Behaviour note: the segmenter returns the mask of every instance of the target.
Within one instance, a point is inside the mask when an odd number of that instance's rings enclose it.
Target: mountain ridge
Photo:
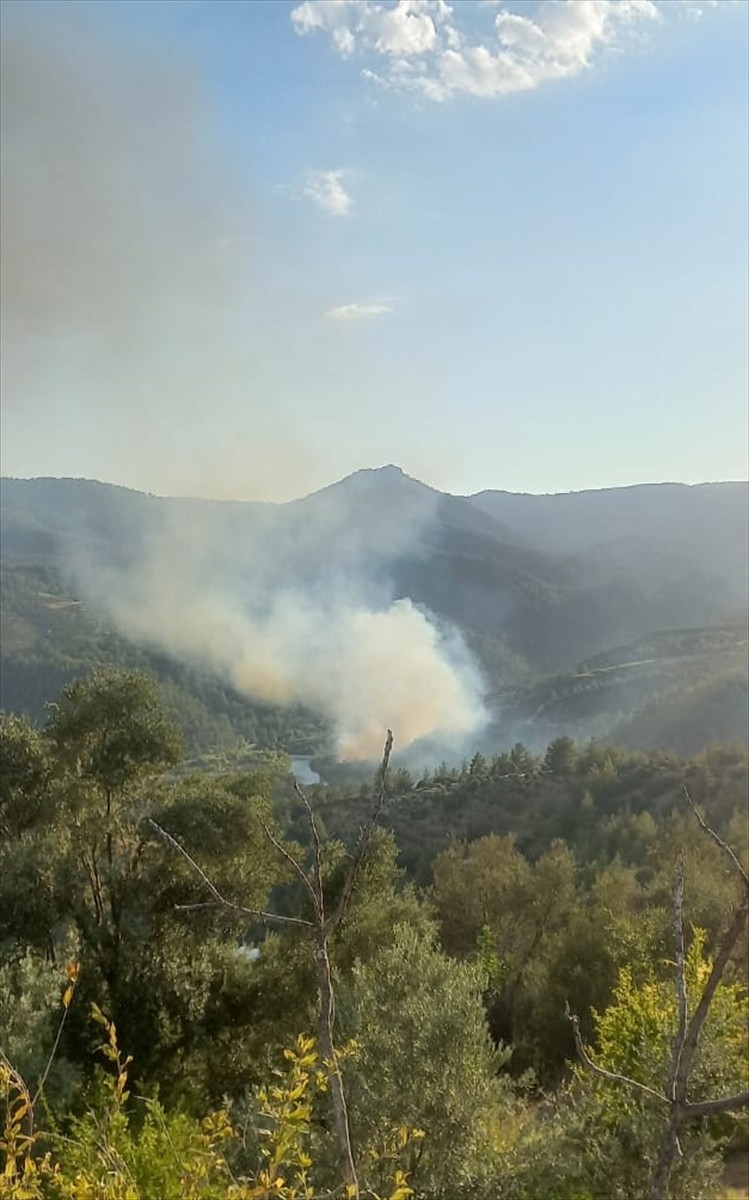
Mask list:
[[[410,474],[397,464],[389,463],[378,466],[358,468],[331,482],[286,500],[261,500],[250,498],[227,498],[181,494],[159,493],[114,482],[85,476],[32,475],[28,476],[0,475],[0,483],[36,483],[91,484],[161,500],[186,500],[227,505],[240,504],[280,506],[304,500],[319,493],[362,477],[402,478],[430,491],[452,497],[474,501],[490,496],[543,499],[614,493],[629,493],[640,490],[668,488],[692,490],[696,489],[733,486],[749,489],[749,480],[705,480],[693,483],[672,480],[650,481],[629,484],[546,492],[517,491],[499,488],[486,488],[464,493],[448,491],[427,483]]]
[[[744,654],[737,636],[728,652],[691,654],[682,667],[671,658],[644,671],[590,675],[576,665],[661,631],[707,628],[740,619],[748,608],[749,485],[741,483],[657,484],[542,495],[496,492],[460,497],[429,487],[392,465],[358,471],[310,495],[280,504],[154,496],[116,485],[70,479],[0,480],[0,548],[5,576],[10,582],[35,564],[55,579],[68,601],[83,598],[93,620],[112,622],[101,602],[116,581],[125,586],[140,573],[184,596],[220,593],[231,597],[233,609],[261,617],[285,596],[332,619],[341,602],[372,612],[385,611],[395,600],[407,600],[441,631],[457,630],[477,662],[491,694],[508,703],[522,728],[542,703],[555,732],[565,728],[565,695],[576,714],[575,733],[583,732],[599,698],[610,707],[610,724],[624,722],[666,687],[695,686],[708,675],[744,676]],[[2,662],[17,664],[55,653],[54,638],[67,642],[67,626],[48,620],[41,584],[20,584],[1,640]],[[508,702],[508,689],[531,689]],[[545,679],[557,700],[544,700]],[[154,629],[149,645],[158,648],[160,634]],[[589,704],[583,697],[590,687],[596,692]],[[562,671],[567,682],[553,682]]]

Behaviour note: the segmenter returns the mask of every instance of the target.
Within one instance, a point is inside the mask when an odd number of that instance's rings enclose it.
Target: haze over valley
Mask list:
[[[287,711],[302,708],[319,724],[317,750],[352,759],[377,758],[384,728],[393,727],[401,754],[429,763],[475,751],[505,749],[517,740],[540,747],[561,734],[692,752],[715,740],[742,740],[747,724],[747,484],[659,485],[538,497],[494,491],[463,498],[438,492],[391,466],[359,472],[305,498],[279,505],[164,499],[94,482],[46,479],[2,481],[3,622],[3,706],[41,716],[46,671],[54,684],[107,659],[105,630],[113,631],[134,657],[158,654],[164,676],[186,670],[201,672],[249,703]]]

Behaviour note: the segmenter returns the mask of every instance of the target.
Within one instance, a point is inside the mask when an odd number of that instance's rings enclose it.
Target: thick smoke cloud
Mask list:
[[[480,677],[459,635],[404,597],[393,599],[392,570],[399,557],[416,558],[438,519],[438,494],[392,470],[362,473],[337,486],[288,505],[211,505],[189,501],[153,501],[154,509],[114,531],[115,562],[85,536],[71,566],[79,586],[127,635],[209,668],[249,697],[277,705],[304,704],[324,714],[331,721],[340,757],[374,759],[381,749],[385,729],[392,726],[400,751],[426,738],[436,739],[445,752],[458,751],[486,722]]]
[[[437,735],[456,745],[480,726],[483,714],[478,695],[478,679],[471,670],[458,638],[442,636],[433,622],[405,598],[381,610],[337,604],[333,598],[326,609],[306,604],[300,593],[291,592],[278,596],[265,616],[254,616],[214,594],[183,598],[175,607],[164,608],[164,597],[151,592],[137,599],[120,597],[112,609],[121,627],[133,635],[157,642],[172,653],[204,662],[228,678],[242,694],[282,706],[299,702],[325,714],[334,726],[338,754],[343,758],[373,759],[381,748],[385,728],[394,727],[401,750],[424,737]]]

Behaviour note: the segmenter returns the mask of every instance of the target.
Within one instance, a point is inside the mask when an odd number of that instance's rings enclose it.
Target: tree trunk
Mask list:
[[[678,1137],[682,1119],[681,1110],[679,1104],[674,1104],[670,1112],[668,1124],[664,1132],[659,1149],[658,1157],[652,1178],[649,1200],[668,1200],[669,1183],[672,1169],[678,1153]]]
[[[358,1182],[353,1157],[345,1092],[335,1053],[333,1032],[335,1011],[334,1006],[334,997],[327,935],[324,929],[318,929],[316,933],[315,953],[320,1003],[318,1022],[318,1046],[328,1069],[330,1103],[334,1129],[338,1147],[339,1164],[344,1183],[353,1190],[351,1195],[357,1200],[359,1196]]]

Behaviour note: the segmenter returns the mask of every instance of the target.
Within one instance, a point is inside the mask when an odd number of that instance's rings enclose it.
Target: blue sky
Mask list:
[[[185,0],[47,4],[12,0],[3,4],[3,474],[91,476],[161,493],[283,500],[363,467],[392,462],[442,490],[556,491],[654,481],[747,477],[747,2],[696,0],[554,0],[538,3],[334,1]]]

